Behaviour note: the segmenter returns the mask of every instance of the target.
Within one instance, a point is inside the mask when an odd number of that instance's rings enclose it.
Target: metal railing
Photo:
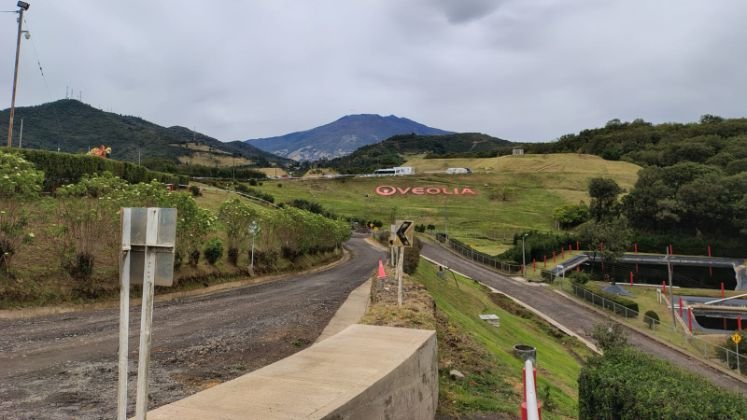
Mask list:
[[[446,238],[445,241],[440,240],[446,236],[442,234],[436,234],[435,239],[440,242],[445,243],[448,247],[471,260],[487,266],[508,275],[518,274],[522,272],[522,266],[517,264],[512,264],[499,261],[493,257],[487,255],[468,246],[456,242],[450,238]]]

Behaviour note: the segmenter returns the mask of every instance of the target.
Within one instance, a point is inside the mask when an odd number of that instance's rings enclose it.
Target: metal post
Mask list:
[[[151,340],[151,331],[153,311],[156,254],[148,246],[157,243],[159,208],[149,208],[147,215],[144,276],[143,283],[143,294],[141,312],[141,320],[137,387],[136,400],[136,420],[146,420],[148,402],[149,367]]]
[[[127,420],[127,393],[128,371],[128,350],[129,328],[129,297],[130,275],[130,250],[131,218],[131,209],[127,208],[122,210],[122,249],[120,259],[120,314],[119,337],[118,372],[117,411],[117,420]]]
[[[736,364],[737,372],[740,373],[741,373],[740,367],[740,363],[739,350],[738,343],[735,343],[736,360]]]
[[[526,234],[523,234],[522,237],[522,276],[526,275],[525,274],[526,261],[525,250],[525,240]]]
[[[403,291],[402,287],[403,279],[402,280],[403,274],[404,250],[404,247],[400,246],[398,249],[398,262],[396,271],[398,280],[398,306],[401,307],[403,302]]]
[[[19,14],[18,21],[17,40],[13,84],[11,103],[8,134],[7,146],[12,148],[13,125],[15,110],[15,103],[16,97],[18,76],[19,60],[21,40],[23,16],[25,10],[28,6],[25,9],[19,2],[19,8],[18,12]]]
[[[254,265],[254,257],[255,241],[256,235],[253,235],[252,238],[251,258],[250,265],[250,271],[253,275],[254,271],[253,272]]]
[[[673,282],[673,273],[669,251],[670,249],[668,246],[666,250],[667,260],[668,275],[669,287],[669,301],[671,308],[673,330],[677,330],[676,323],[676,318],[674,306],[672,280]]]

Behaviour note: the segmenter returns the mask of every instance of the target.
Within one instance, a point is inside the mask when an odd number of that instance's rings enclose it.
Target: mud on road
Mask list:
[[[296,352],[312,344],[350,292],[370,276],[382,254],[357,237],[346,245],[353,255],[350,260],[328,270],[196,297],[157,303],[154,311],[151,362],[150,409],[165,404],[262,367]],[[108,419],[116,416],[118,326],[118,308],[22,319],[0,320],[0,419]],[[135,379],[140,316],[140,306],[130,310],[129,416],[134,413]]]

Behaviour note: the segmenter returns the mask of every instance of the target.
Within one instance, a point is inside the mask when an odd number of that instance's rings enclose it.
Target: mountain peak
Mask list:
[[[247,140],[246,142],[265,151],[284,157],[301,161],[305,161],[334,158],[346,155],[363,146],[378,143],[394,135],[403,134],[442,135],[450,132],[426,126],[406,118],[400,117],[394,115],[382,116],[378,114],[350,114],[342,117],[333,122],[309,130],[297,132],[275,137]]]

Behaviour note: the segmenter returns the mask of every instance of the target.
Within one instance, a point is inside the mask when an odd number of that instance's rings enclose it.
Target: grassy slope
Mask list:
[[[590,355],[590,351],[574,339],[566,337],[559,338],[547,333],[550,329],[541,321],[535,322],[510,313],[498,306],[480,285],[458,276],[459,288],[455,287],[453,278],[446,281],[437,278],[434,266],[427,263],[421,263],[416,279],[424,284],[433,297],[439,309],[447,314],[448,318],[480,343],[494,356],[497,370],[510,381],[515,381],[520,387],[522,362],[513,355],[512,349],[515,344],[528,344],[537,348],[538,356],[538,392],[542,395],[544,387],[549,387],[554,402],[557,407],[555,415],[576,416],[577,380],[580,369],[579,358]],[[470,395],[461,393],[468,390],[454,389],[453,385],[447,381],[445,391],[457,398],[465,399],[464,404],[470,403]],[[501,318],[501,326],[496,328],[479,319],[478,314],[493,313]]]
[[[487,252],[498,251],[495,243],[482,243],[480,237],[497,238],[503,245],[518,231],[525,229],[552,230],[552,211],[563,204],[574,204],[581,200],[588,201],[587,186],[590,177],[605,176],[613,178],[624,188],[631,188],[637,178],[638,166],[624,162],[607,161],[595,156],[571,154],[513,156],[483,159],[431,159],[413,158],[406,164],[414,167],[419,175],[404,177],[350,178],[332,180],[309,180],[266,182],[262,188],[281,202],[296,198],[314,200],[340,215],[382,220],[389,224],[394,213],[397,218],[409,218],[419,223],[436,225],[442,231],[448,214],[448,230],[454,236],[472,243]],[[375,188],[379,185],[408,186],[413,185],[455,187],[469,186],[475,189],[477,196],[397,196],[383,197],[376,195]],[[443,170],[448,167],[471,167],[476,173],[469,175],[424,174],[428,171]]]

